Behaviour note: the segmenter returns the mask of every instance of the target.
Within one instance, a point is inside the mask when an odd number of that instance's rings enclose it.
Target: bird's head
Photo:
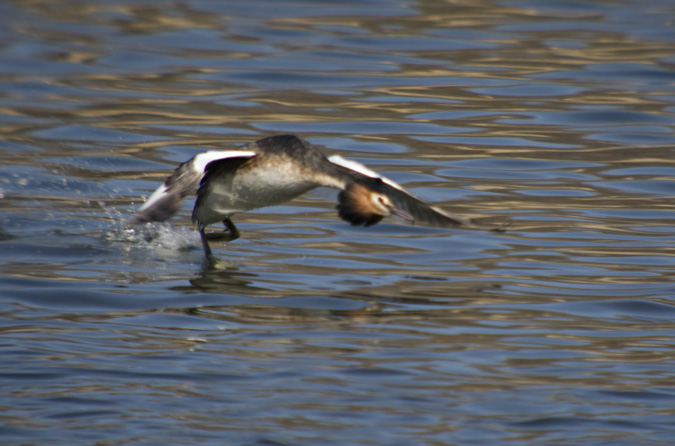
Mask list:
[[[412,216],[395,205],[388,196],[373,190],[362,184],[356,183],[351,183],[338,195],[338,202],[337,207],[339,216],[353,225],[359,225],[370,226],[376,224],[385,217],[393,214],[409,221],[413,221]]]

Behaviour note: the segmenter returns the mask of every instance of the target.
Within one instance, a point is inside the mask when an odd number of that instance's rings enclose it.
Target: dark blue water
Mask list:
[[[108,0],[81,2],[51,1],[5,2],[0,7],[0,433],[2,445],[520,445],[524,444],[669,445],[675,437],[675,228],[675,134],[675,6],[669,1],[360,1],[153,2]],[[123,223],[177,164],[206,149],[230,148],[277,133],[298,133],[329,154],[340,154],[367,164],[441,207],[467,216],[511,217],[514,225],[505,233],[409,226],[391,219],[370,228],[355,228],[336,218],[333,190],[318,190],[288,204],[236,216],[242,239],[212,245],[220,262],[205,266],[198,236],[190,220],[190,202],[173,222],[134,229]]]

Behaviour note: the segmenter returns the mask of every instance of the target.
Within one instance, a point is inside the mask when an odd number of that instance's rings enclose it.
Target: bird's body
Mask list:
[[[208,225],[222,220],[236,213],[286,202],[319,186],[324,186],[343,189],[349,179],[338,167],[329,162],[322,154],[306,141],[290,136],[282,136],[264,139],[243,147],[244,150],[255,152],[255,156],[240,161],[230,158],[212,162],[207,166],[204,183],[209,186],[200,188],[193,216],[194,221],[204,225]]]
[[[340,216],[352,224],[369,226],[378,222],[385,216],[395,214],[411,222],[417,221],[437,226],[473,225],[470,219],[448,213],[426,203],[409,193],[401,186],[358,163],[336,156],[327,158],[307,141],[292,135],[281,135],[267,138],[243,146],[241,150],[204,152],[182,164],[149,198],[133,218],[136,223],[166,220],[178,211],[184,198],[199,186],[192,218],[199,228],[205,253],[210,257],[211,253],[205,230],[208,225],[223,222],[233,238],[238,237],[238,232],[230,219],[234,214],[286,202],[320,186],[340,189],[337,208]]]

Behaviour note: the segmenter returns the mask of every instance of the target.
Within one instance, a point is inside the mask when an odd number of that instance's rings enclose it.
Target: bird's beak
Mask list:
[[[414,219],[411,214],[395,206],[391,205],[392,206],[387,206],[387,208],[390,212],[391,214],[396,216],[410,223],[414,223]]]

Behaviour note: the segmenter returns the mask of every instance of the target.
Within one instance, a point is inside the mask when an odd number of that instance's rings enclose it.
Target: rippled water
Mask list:
[[[178,444],[229,445],[511,445],[534,444],[641,445],[672,444],[675,433],[675,299],[675,214],[673,207],[675,160],[675,7],[670,0],[632,1],[329,1],[183,2],[33,0],[0,4],[0,330],[0,435],[3,444],[134,445]],[[276,133],[298,133],[329,154],[339,154],[363,162],[449,210],[472,216],[511,216],[514,226],[504,234],[407,226],[391,220],[370,228],[354,228],[335,217],[334,192],[320,189],[286,205],[237,216],[242,238],[228,245],[213,243],[219,264],[206,267],[188,205],[173,222],[134,230],[123,223],[176,164],[205,149],[234,147]]]

